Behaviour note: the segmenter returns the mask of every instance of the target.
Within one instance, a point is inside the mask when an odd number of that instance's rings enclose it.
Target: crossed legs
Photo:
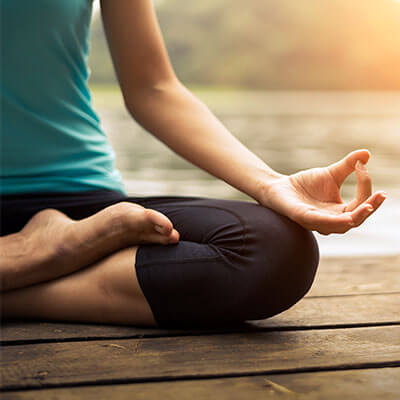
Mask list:
[[[149,243],[169,244],[177,242],[179,235],[169,220],[162,214],[133,203],[120,202],[80,221],[74,221],[59,211],[52,209],[46,209],[35,214],[20,232],[0,238],[1,296],[2,318],[31,318],[60,319],[75,321],[101,322],[155,325],[154,318],[137,281],[134,265],[137,247],[132,244]]]
[[[285,310],[302,298],[311,286],[318,264],[318,248],[311,233],[279,214],[253,203],[212,199],[169,198],[146,198],[140,203],[148,208],[141,207],[125,201],[106,208],[91,216],[79,221],[64,221],[68,224],[68,239],[73,245],[52,254],[51,263],[36,262],[30,265],[36,272],[32,276],[37,280],[29,285],[1,292],[3,318],[26,318],[69,321],[78,321],[166,327],[184,324],[199,324],[203,325],[266,318]],[[61,216],[54,210],[45,210],[42,214],[48,213],[45,228],[51,226],[51,221]],[[163,231],[155,236],[154,224],[164,225]],[[98,230],[88,229],[90,221]],[[31,233],[41,231],[37,225]],[[110,224],[116,228],[103,230]],[[106,222],[111,209],[112,218]],[[30,267],[21,262],[22,269]],[[29,224],[23,229],[27,235]],[[43,271],[39,282],[38,271]]]

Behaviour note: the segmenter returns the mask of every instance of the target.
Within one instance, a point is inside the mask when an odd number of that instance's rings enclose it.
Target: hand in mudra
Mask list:
[[[370,154],[368,150],[358,150],[350,153],[341,160],[327,167],[304,170],[289,176],[283,176],[275,180],[266,187],[263,197],[259,203],[287,216],[308,230],[315,230],[322,234],[343,233],[354,227],[359,226],[367,218],[382,204],[386,197],[386,193],[382,191],[372,194],[372,184],[366,166]],[[355,170],[357,180],[357,191],[356,198],[348,203],[343,203],[340,194],[340,188],[345,179]]]

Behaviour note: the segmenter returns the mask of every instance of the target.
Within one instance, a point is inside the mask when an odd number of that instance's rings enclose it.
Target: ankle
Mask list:
[[[23,266],[27,264],[27,260],[31,255],[32,251],[31,246],[31,242],[20,232],[12,234],[0,238],[0,290],[3,291],[10,290],[21,286],[27,272]]]

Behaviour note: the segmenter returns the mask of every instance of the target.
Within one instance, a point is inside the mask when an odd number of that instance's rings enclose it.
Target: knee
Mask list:
[[[250,237],[250,247],[252,247],[254,262],[242,271],[245,276],[240,280],[246,283],[243,303],[244,307],[244,319],[263,319],[284,311],[300,300],[310,289],[316,273],[319,262],[319,252],[317,243],[313,234],[289,219],[263,207],[258,213],[257,217],[248,222],[248,230]]]

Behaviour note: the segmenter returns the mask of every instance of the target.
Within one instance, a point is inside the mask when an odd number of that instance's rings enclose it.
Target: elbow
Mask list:
[[[167,80],[159,81],[155,83],[147,85],[143,85],[133,88],[128,91],[123,91],[124,106],[134,119],[141,119],[141,117],[149,112],[151,113],[154,109],[155,102],[165,99],[168,99],[172,94],[185,89],[182,83],[175,77],[174,77]]]

